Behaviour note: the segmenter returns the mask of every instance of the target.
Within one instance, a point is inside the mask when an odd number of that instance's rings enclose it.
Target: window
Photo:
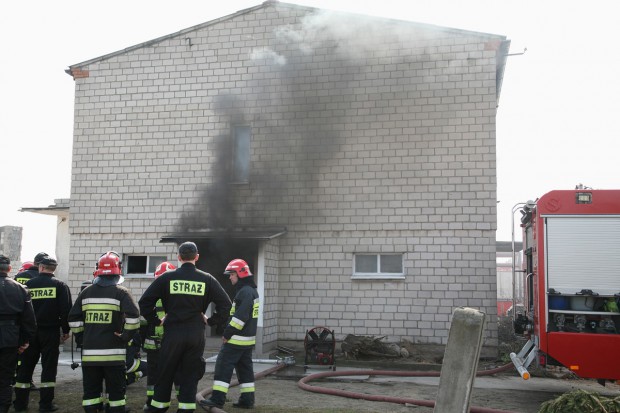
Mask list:
[[[250,151],[251,129],[248,125],[244,125],[233,126],[233,143],[232,176],[232,181],[235,183],[245,183],[249,182],[250,164]]]
[[[155,270],[159,264],[167,260],[166,256],[131,255],[130,255],[124,257],[125,259],[123,265],[125,271],[123,272],[127,275],[150,275],[154,274]]]
[[[378,278],[404,278],[403,265],[403,258],[402,254],[354,254],[354,267],[353,278],[363,278],[367,279]]]

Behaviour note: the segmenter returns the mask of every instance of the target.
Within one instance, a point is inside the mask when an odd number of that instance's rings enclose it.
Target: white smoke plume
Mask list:
[[[252,60],[265,60],[272,63],[280,66],[284,66],[287,62],[286,57],[281,55],[274,51],[269,48],[259,48],[261,49],[256,49],[252,51],[250,58]]]

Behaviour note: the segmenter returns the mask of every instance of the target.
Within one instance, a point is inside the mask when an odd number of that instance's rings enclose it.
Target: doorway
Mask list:
[[[205,239],[196,242],[200,256],[199,260],[197,263],[197,268],[214,276],[222,286],[232,300],[235,295],[235,288],[231,283],[228,276],[224,275],[223,273],[228,263],[234,259],[239,258],[245,260],[248,264],[257,284],[259,276],[257,269],[259,245],[259,241],[255,239],[238,239]],[[211,337],[217,335],[213,327],[211,330]]]

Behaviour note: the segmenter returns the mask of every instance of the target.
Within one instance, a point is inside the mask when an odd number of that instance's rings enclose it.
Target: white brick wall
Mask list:
[[[177,231],[181,215],[197,209],[207,213],[211,204],[200,198],[222,180],[224,151],[233,123],[244,123],[252,127],[250,185],[224,185],[237,225],[285,225],[289,233],[265,244],[264,342],[302,339],[306,329],[319,324],[335,329],[338,339],[350,333],[446,344],[452,310],[460,305],[478,308],[490,315],[486,344],[497,345],[495,273],[496,158],[495,153],[495,51],[486,48],[501,37],[385,20],[367,21],[360,17],[315,16],[304,20],[307,8],[268,4],[158,41],[75,66],[90,74],[76,80],[75,123],[71,204],[71,271],[74,289],[91,273],[95,259],[105,250],[175,256],[175,246],[159,243],[160,236]],[[406,276],[404,281],[365,281],[351,280],[353,253],[403,253]],[[132,280],[127,283],[139,295],[149,282]]]

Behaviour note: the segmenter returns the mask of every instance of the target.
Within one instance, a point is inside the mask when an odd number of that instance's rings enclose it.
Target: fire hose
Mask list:
[[[435,371],[400,371],[378,370],[351,370],[347,371],[337,371],[322,372],[309,375],[301,379],[298,383],[298,387],[307,391],[350,398],[393,403],[398,404],[406,404],[417,405],[427,407],[435,407],[435,401],[395,397],[391,396],[372,395],[309,385],[308,382],[322,378],[338,376],[358,376],[362,375],[377,376],[420,377],[439,377],[441,372]],[[496,374],[514,368],[514,364],[510,363],[503,366],[493,369],[481,371],[477,372],[476,376],[484,376]],[[470,410],[471,413],[515,413],[510,411],[472,406]]]
[[[255,381],[268,375],[276,372],[287,366],[294,364],[294,359],[288,357],[284,359],[272,360],[253,360],[253,362],[264,362],[277,363],[275,366],[268,369],[255,374]],[[212,393],[212,389],[208,388],[201,391],[196,394],[196,402],[198,403]],[[230,387],[236,386],[240,383],[236,379],[230,382]],[[225,413],[222,409],[211,409],[210,412],[215,413],[220,412]]]
[[[347,371],[333,371],[314,373],[303,378],[298,381],[298,387],[303,390],[318,393],[350,398],[393,403],[398,404],[408,404],[426,407],[435,407],[435,400],[426,400],[367,394],[315,386],[307,384],[311,381],[327,377],[350,376],[358,376],[362,375],[375,376],[418,377],[439,377],[441,372],[435,371],[402,371],[380,370],[351,370]],[[485,370],[477,372],[476,376],[485,376],[497,374],[514,368],[514,364],[510,363],[493,369]],[[255,374],[255,379],[259,379],[276,372],[292,364],[286,361],[261,372]],[[471,413],[514,413],[516,412],[473,406],[469,409]],[[205,399],[212,391],[211,389],[205,389],[196,394],[196,401],[198,402]],[[237,380],[233,380],[229,386],[233,387],[239,384]]]

